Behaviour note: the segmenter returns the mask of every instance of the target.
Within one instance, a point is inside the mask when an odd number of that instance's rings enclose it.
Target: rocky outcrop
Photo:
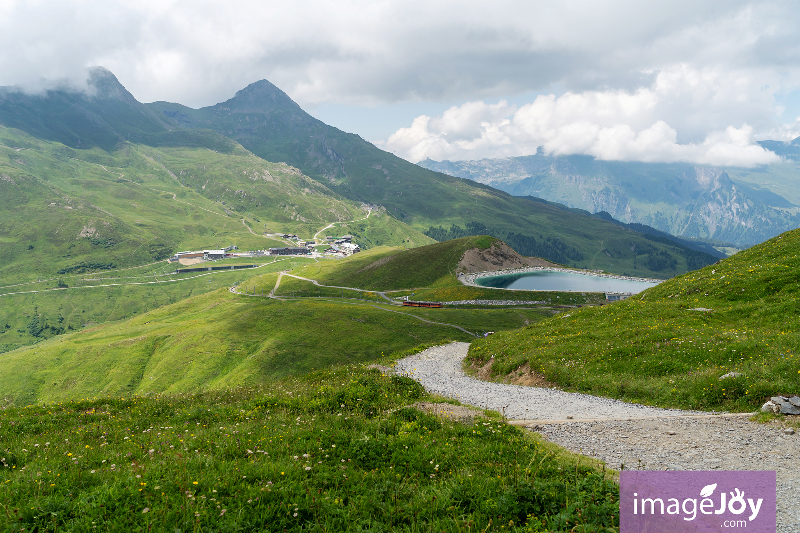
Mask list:
[[[800,396],[795,395],[790,397],[782,396],[774,396],[762,406],[761,411],[791,415],[800,415]]]
[[[533,266],[550,267],[557,267],[558,265],[537,257],[525,257],[520,255],[504,242],[496,242],[489,248],[485,249],[473,248],[466,251],[459,262],[456,272],[462,274],[503,270]]]

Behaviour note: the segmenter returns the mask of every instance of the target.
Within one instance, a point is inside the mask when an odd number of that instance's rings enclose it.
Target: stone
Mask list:
[[[789,435],[793,435],[795,434],[795,430],[791,428],[788,428],[784,430],[784,434]]]
[[[786,402],[786,399],[780,396],[775,396],[770,399],[772,402],[778,405],[780,405]]]
[[[780,407],[772,401],[770,400],[765,403],[761,408],[761,412],[768,413],[779,413],[780,411]]]
[[[800,407],[795,406],[787,402],[788,403],[781,404],[780,409],[781,414],[793,415],[800,415]]]
[[[738,372],[730,372],[720,377],[719,380],[721,380],[729,378],[734,378],[738,377],[743,376],[743,374]]]
[[[676,432],[674,431],[667,431],[667,434],[670,435],[676,435]]]
[[[792,405],[800,407],[800,396],[793,396],[788,400]]]

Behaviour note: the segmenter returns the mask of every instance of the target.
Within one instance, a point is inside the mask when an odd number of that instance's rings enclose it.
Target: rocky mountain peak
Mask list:
[[[260,80],[249,85],[236,93],[234,97],[224,102],[213,107],[227,108],[231,111],[246,113],[262,113],[272,111],[283,108],[289,108],[302,111],[300,107],[285,93],[267,80]]]
[[[711,167],[701,167],[697,166],[683,172],[679,177],[687,181],[696,183],[699,189],[711,192],[721,189],[730,189],[734,184],[726,172],[717,168]]]
[[[132,104],[134,103],[138,105],[139,103],[127,89],[123,86],[112,72],[101,66],[87,68],[88,74],[87,83],[93,92],[89,96],[96,99],[103,100],[120,100]]]

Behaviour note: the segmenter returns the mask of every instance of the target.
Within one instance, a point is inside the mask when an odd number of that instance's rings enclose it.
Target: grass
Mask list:
[[[264,265],[256,269],[173,274],[177,265],[160,262],[144,266],[75,275],[62,275],[38,282],[0,286],[0,351],[4,352],[39,342],[57,335],[81,330],[86,327],[132,317],[187,298],[234,285],[265,272],[291,268],[313,261],[306,258],[285,258],[264,257],[260,258],[234,259],[208,264],[225,265],[240,263]]]
[[[212,248],[236,244],[242,249],[261,249],[286,243],[264,238],[263,233],[295,233],[307,240],[330,223],[353,223],[353,227],[332,227],[330,231],[360,231],[365,239],[364,246],[389,245],[417,246],[433,240],[380,211],[361,221],[368,213],[360,204],[345,199],[287,164],[264,161],[235,144],[225,154],[202,147],[172,146],[152,146],[124,143],[108,153],[98,148],[75,150],[55,142],[37,139],[12,128],[0,127],[0,225],[6,252],[0,260],[0,277],[5,283],[33,280],[82,263],[112,263],[118,267],[136,266],[165,258],[179,250]]]
[[[614,480],[585,459],[569,455],[523,431],[490,417],[464,424],[436,418],[408,406],[427,397],[420,385],[405,377],[388,377],[355,366],[272,383],[263,389],[244,388],[199,394],[109,397],[0,410],[0,522],[3,531],[258,531],[379,531],[615,531],[618,524],[618,490]]]
[[[392,290],[434,286],[461,286],[455,275],[458,264],[466,251],[473,248],[487,249],[498,240],[487,236],[479,236],[457,239],[428,245],[408,250],[384,247],[371,250],[369,254],[357,254],[345,261],[310,265],[299,271],[298,275],[315,279],[324,284],[359,288],[370,290]]]
[[[150,276],[151,281],[177,278],[165,276],[162,261],[177,251],[214,248],[237,244],[241,250],[286,246],[284,241],[264,237],[264,232],[292,232],[308,239],[332,222],[334,235],[348,232],[368,240],[364,246],[383,244],[410,246],[429,243],[433,240],[380,211],[350,226],[346,223],[366,217],[367,213],[359,204],[344,199],[286,164],[265,162],[234,143],[222,152],[199,146],[121,144],[111,152],[96,148],[76,150],[52,141],[41,140],[14,129],[0,126],[0,238],[5,252],[0,257],[0,294],[27,293],[0,297],[0,351],[6,351],[94,323],[123,319],[193,295],[245,280],[251,273],[223,274],[174,284],[130,285]],[[106,283],[127,285],[90,290],[84,288]],[[118,275],[129,279],[117,282]]]
[[[88,396],[180,392],[254,385],[283,376],[296,375],[335,365],[376,360],[384,353],[408,349],[421,344],[474,339],[472,335],[452,326],[459,326],[473,333],[514,328],[540,320],[544,316],[542,311],[532,309],[452,310],[399,309],[366,301],[316,298],[281,300],[232,294],[226,288],[200,295],[115,323],[88,327],[77,333],[55,337],[26,348],[17,349],[0,357],[0,398],[19,405],[40,401],[59,401]]]
[[[569,312],[522,330],[502,333],[472,344],[469,359],[479,365],[494,356],[493,374],[506,375],[528,362],[531,369],[567,389],[659,406],[711,410],[750,411],[758,408],[770,395],[800,393],[800,338],[797,325],[800,308],[800,230],[794,230],[735,255],[719,263],[665,282],[625,301],[598,308],[587,308]],[[720,379],[723,375],[736,372],[738,376]]]

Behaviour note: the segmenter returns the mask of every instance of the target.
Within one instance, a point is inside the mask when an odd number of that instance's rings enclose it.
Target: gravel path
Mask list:
[[[562,420],[569,418],[577,419],[681,416],[689,414],[702,414],[697,412],[664,409],[649,407],[577,393],[571,393],[550,389],[486,382],[467,376],[462,369],[462,362],[468,351],[469,343],[456,343],[432,348],[398,361],[395,371],[419,381],[428,391],[457,399],[464,403],[504,413],[508,419]]]
[[[764,470],[777,472],[778,512],[778,533],[800,533],[800,434],[786,434],[780,426],[753,423],[743,417],[709,416],[705,413],[645,407],[614,400],[548,389],[483,382],[465,375],[461,365],[469,347],[468,343],[454,343],[427,350],[398,361],[394,371],[418,380],[427,390],[478,407],[504,412],[507,418],[527,421],[514,423],[540,433],[544,438],[574,452],[600,459],[613,468],[657,470]]]

